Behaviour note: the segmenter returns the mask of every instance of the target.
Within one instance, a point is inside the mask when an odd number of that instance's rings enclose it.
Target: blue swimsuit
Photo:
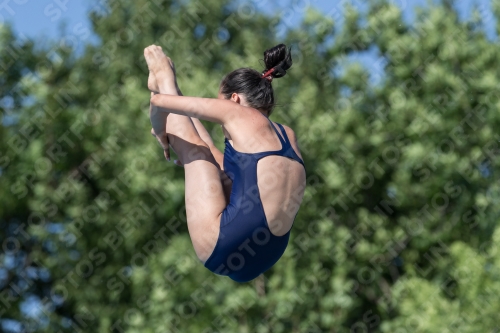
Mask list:
[[[271,155],[276,155],[288,157],[297,161],[305,167],[303,162],[294,151],[282,125],[277,123],[284,137],[280,135],[270,120],[268,118],[282,145],[282,149],[277,151],[270,151],[255,153],[244,153],[236,151],[226,138],[224,154],[224,170],[233,183],[229,203],[222,213],[220,224],[220,233],[214,251],[203,265],[216,274],[227,276],[238,282],[245,282],[250,281],[269,269],[277,262],[284,252],[288,243],[290,231],[280,237],[272,234],[269,228],[260,197],[257,182],[257,163],[261,158]]]

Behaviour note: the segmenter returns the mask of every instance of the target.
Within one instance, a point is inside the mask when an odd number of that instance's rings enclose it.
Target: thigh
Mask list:
[[[173,114],[169,114],[167,118],[167,125],[166,129],[170,144],[184,166],[185,176],[185,192],[186,214],[189,233],[196,253],[200,260],[204,261],[210,256],[218,239],[221,214],[227,205],[224,189],[221,179],[221,171],[216,160],[207,144],[201,139],[189,117]]]
[[[205,261],[213,251],[219,235],[220,221],[221,215],[227,205],[223,187],[220,178],[220,171],[214,164],[204,160],[197,160],[184,165],[185,175],[185,196],[186,214],[189,232],[195,252],[201,261]]]

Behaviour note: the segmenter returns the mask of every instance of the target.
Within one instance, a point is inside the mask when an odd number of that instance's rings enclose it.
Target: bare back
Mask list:
[[[265,215],[272,234],[279,236],[286,234],[291,228],[293,221],[302,201],[306,184],[306,175],[304,167],[297,161],[289,157],[276,155],[270,155],[260,159],[257,164],[257,184]],[[271,123],[266,118],[265,123],[261,123],[258,129],[253,131],[253,136],[250,133],[238,132],[227,139],[236,150],[246,153],[255,153],[267,151],[276,151],[282,149],[282,144],[280,140],[277,136],[280,131],[279,127],[274,123],[272,123],[276,130],[271,127]],[[293,149],[299,158],[302,159],[295,137],[293,130],[287,126],[283,126],[287,137]],[[240,144],[238,147],[234,147],[232,138]],[[226,136],[229,136],[227,132],[223,129]],[[242,138],[246,133],[246,139]]]

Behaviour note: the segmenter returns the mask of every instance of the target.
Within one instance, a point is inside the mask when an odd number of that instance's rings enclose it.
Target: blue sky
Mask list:
[[[97,40],[90,35],[86,36],[84,29],[90,29],[90,23],[86,15],[89,9],[100,4],[103,0],[1,0],[0,5],[0,24],[7,22],[12,23],[17,33],[40,40],[47,38],[55,39],[65,43],[71,43],[76,46]],[[348,2],[359,8],[363,8],[365,1],[359,0],[255,0],[246,2],[254,5],[265,12],[279,12],[284,13],[285,8],[293,8],[293,14],[286,17],[286,21],[291,25],[300,20],[303,8],[309,4],[326,14],[341,19],[342,6]],[[478,5],[482,16],[487,23],[487,29],[490,36],[494,36],[494,21],[490,7],[490,0],[456,0],[458,10],[462,19],[468,18],[474,4]],[[425,6],[428,0],[390,0],[403,9],[404,16],[408,23],[411,23],[413,16],[413,8],[417,6]],[[61,33],[59,28],[66,24],[66,33]],[[76,40],[71,36],[80,36]]]
[[[84,50],[84,45],[90,43],[98,43],[99,39],[92,34],[90,21],[87,17],[88,10],[95,7],[101,8],[103,0],[1,0],[0,5],[0,24],[7,22],[12,24],[15,32],[22,38],[24,36],[34,38],[42,45],[49,39],[54,40],[63,45],[72,45],[77,55]],[[266,13],[280,13],[283,19],[283,24],[289,27],[296,25],[301,19],[306,7],[309,5],[332,17],[338,26],[342,26],[342,9],[348,3],[362,10],[366,9],[366,0],[236,0],[236,1],[254,6]],[[456,7],[462,20],[469,18],[474,5],[477,6],[485,24],[485,28],[490,39],[495,39],[495,19],[491,11],[491,1],[499,0],[455,0]],[[370,71],[371,79],[371,84],[377,84],[382,77],[384,62],[378,60],[375,49],[374,51],[351,55],[346,61],[349,62],[358,61]],[[406,22],[411,25],[413,21],[415,7],[425,7],[428,2],[439,2],[439,0],[388,0],[401,8]]]

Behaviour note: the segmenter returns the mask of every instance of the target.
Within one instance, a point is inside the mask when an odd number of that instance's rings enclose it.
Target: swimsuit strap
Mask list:
[[[276,123],[280,129],[281,133],[282,131],[282,136],[275,127],[270,119],[268,118],[269,121],[271,125],[277,134],[281,143],[282,143],[282,149],[279,151],[283,151],[285,156],[289,157],[297,161],[303,165],[305,167],[304,163],[301,158],[297,155],[291,145],[290,141],[282,124],[278,123]]]
[[[279,128],[280,128],[280,130],[283,134],[284,139],[286,144],[289,145],[290,145],[290,142],[288,137],[286,133],[286,131],[282,125],[283,124],[277,123]]]
[[[282,150],[286,148],[289,144],[289,142],[286,132],[281,124],[277,123],[275,123],[279,125],[278,126],[283,134],[282,133],[281,135],[272,122],[269,118],[267,118],[269,121],[272,127],[276,133],[282,145]]]

